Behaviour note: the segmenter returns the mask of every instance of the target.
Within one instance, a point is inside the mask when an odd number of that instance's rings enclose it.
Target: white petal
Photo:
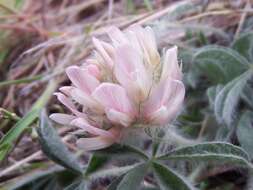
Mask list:
[[[165,59],[164,57],[162,72],[160,81],[161,80],[165,80],[169,77],[176,80],[181,80],[182,78],[182,72],[180,67],[178,63],[177,56],[177,48],[175,45],[175,47],[168,49],[165,55]]]
[[[143,28],[139,25],[135,25],[128,30],[132,31],[135,34],[138,40],[139,46],[141,46],[143,57],[149,68],[149,69],[154,70],[154,68],[158,65],[156,64],[160,64],[160,57],[157,48],[154,32],[153,32],[152,28],[148,27]]]
[[[98,39],[94,38],[92,40],[97,50],[100,54],[103,59],[104,59],[104,63],[110,68],[114,67],[113,66],[113,61],[111,57],[109,55],[105,49],[105,45],[101,43]]]
[[[117,47],[120,45],[128,43],[128,41],[126,37],[123,32],[119,30],[120,29],[114,26],[113,26],[111,27],[107,30],[108,37],[109,36],[112,41],[114,46]]]

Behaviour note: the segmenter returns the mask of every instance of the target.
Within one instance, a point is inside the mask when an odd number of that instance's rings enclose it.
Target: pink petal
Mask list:
[[[127,89],[128,93],[136,100],[139,101],[144,100],[147,96],[151,87],[151,80],[143,64],[143,61],[141,57],[131,46],[127,45],[124,45],[117,48],[115,58],[115,75],[117,79],[122,86]]]
[[[101,137],[101,136],[90,138],[82,138],[78,140],[77,141],[77,146],[86,151],[102,149],[110,146],[114,143],[119,141],[120,137],[120,129],[118,128],[112,128],[108,131],[114,135],[114,137],[112,138]]]
[[[99,65],[99,63],[97,59],[93,58],[88,58],[85,62],[86,64],[91,65]],[[86,67],[85,65],[84,67]]]
[[[82,138],[77,140],[77,145],[79,148],[84,150],[85,151],[97,150],[105,148],[111,146],[115,141],[115,140],[110,138],[106,138],[98,136],[99,137],[86,138]]]
[[[71,95],[71,90],[72,92],[73,88],[72,86],[64,86],[58,89],[60,90],[60,91],[66,95],[69,96]]]
[[[120,29],[114,26],[113,26],[111,27],[107,30],[108,37],[109,36],[113,43],[115,47],[116,47],[123,44],[128,43],[128,41],[126,37],[123,32],[119,30]]]
[[[69,125],[71,121],[75,119],[77,117],[72,115],[60,113],[53,113],[55,114],[51,114],[49,117],[49,118],[58,123],[64,125]]]
[[[86,115],[85,114],[78,111],[72,101],[63,94],[58,92],[59,93],[54,93],[54,95],[56,95],[58,100],[69,109],[76,115],[82,117],[86,117]]]
[[[153,90],[150,97],[148,101],[144,107],[146,118],[148,118],[148,120],[154,120],[155,117],[155,123],[162,123],[167,122],[175,118],[182,105],[184,99],[185,93],[185,88],[182,82],[168,78],[167,80],[162,82],[154,89]]]
[[[98,128],[89,124],[85,119],[81,118],[78,118],[74,120],[71,123],[71,125],[73,125],[83,129],[84,130],[94,135],[97,135],[102,137],[113,138],[114,136],[111,132]]]
[[[173,79],[180,80],[182,79],[182,72],[180,67],[178,63],[177,56],[177,48],[175,45],[175,47],[168,49],[165,55],[162,71],[161,78],[160,80],[165,80],[169,77]]]
[[[106,47],[104,44],[106,44],[104,41],[103,45],[98,39],[94,38],[92,39],[95,46],[97,50],[100,54],[104,60],[105,64],[110,68],[114,67],[113,66],[113,61],[112,59],[107,52],[105,48],[109,46],[109,45],[108,43]]]
[[[133,119],[133,118],[124,113],[120,112],[117,111],[113,109],[110,109],[106,111],[106,114],[109,120],[115,123],[118,123],[126,127],[128,127],[131,123]]]
[[[141,46],[141,47],[145,61],[150,65],[147,66],[151,66],[153,65],[154,67],[158,64],[160,63],[160,58],[157,48],[155,36],[153,30],[149,27],[142,28],[140,25],[135,25],[129,28],[130,33],[131,32],[135,35],[138,40],[139,46]],[[155,69],[151,67],[150,69],[154,70],[152,69]]]
[[[131,116],[132,116],[136,113],[131,101],[128,97],[126,92],[124,88],[123,89],[120,85],[109,83],[103,83],[98,87],[96,89],[92,95],[97,101],[107,109],[113,109],[119,112],[122,112]]]
[[[99,80],[101,78],[101,74],[99,69],[98,66],[97,66],[93,64],[89,64],[91,65],[87,65],[86,67],[88,71],[89,74],[95,77]]]
[[[131,30],[127,30],[125,34],[128,40],[128,45],[131,45],[135,50],[136,51],[142,56],[143,56],[143,52],[140,42],[139,44],[139,40],[135,32]]]
[[[169,121],[169,115],[168,110],[166,106],[161,106],[160,108],[151,114],[149,116],[149,121],[154,124],[167,124]]]
[[[81,68],[76,66],[71,66],[66,69],[66,72],[69,78],[76,87],[80,88],[80,89],[88,94],[91,94],[94,89],[98,86],[100,82],[93,76],[88,73],[87,70]]]
[[[185,89],[184,84],[180,81],[175,81],[177,84],[175,88],[174,89],[173,98],[170,98],[170,99],[167,103],[166,107],[168,108],[168,114],[172,120],[180,110],[182,108],[183,100],[184,102],[185,93]]]
[[[73,99],[74,100],[80,104],[87,108],[91,108],[96,110],[97,111],[101,113],[103,112],[103,107],[90,95],[85,94],[84,92],[77,88],[73,88],[71,92],[71,96]]]
[[[149,113],[151,113],[158,109],[163,105],[165,105],[168,99],[171,95],[172,91],[172,80],[168,79],[167,81],[162,81],[155,86],[154,85],[153,89],[152,89],[148,99],[146,103],[145,101],[144,108],[144,112]]]
[[[101,41],[101,43],[103,47],[106,51],[110,57],[113,57],[115,53],[115,48],[110,44],[103,41]]]

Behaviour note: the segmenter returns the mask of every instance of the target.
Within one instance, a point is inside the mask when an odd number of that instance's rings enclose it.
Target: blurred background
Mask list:
[[[154,29],[160,53],[174,45],[179,46],[179,61],[183,63],[184,79],[187,89],[184,110],[178,119],[176,125],[178,130],[188,138],[203,141],[223,140],[241,146],[253,157],[253,142],[252,111],[253,107],[252,92],[252,78],[245,75],[246,70],[242,62],[252,63],[253,57],[253,36],[252,32],[253,24],[253,12],[251,0],[137,0],[0,0],[0,140],[0,190],[19,189],[39,189],[63,189],[76,178],[66,170],[49,161],[45,155],[41,152],[35,128],[37,124],[37,110],[46,107],[48,113],[61,112],[67,112],[51,95],[60,86],[69,84],[64,71],[67,66],[76,64],[80,66],[92,53],[93,46],[90,37],[95,36],[102,39],[106,39],[105,30],[108,26],[115,25],[123,30],[134,24],[149,25]],[[195,177],[199,188],[205,190],[239,190],[253,188],[249,185],[252,177],[246,170],[224,165],[217,167],[211,165],[201,170]],[[69,149],[74,152],[78,152],[72,137],[65,138],[72,129],[67,126],[55,126],[60,136],[64,138]],[[105,189],[112,179],[105,177],[94,182],[93,189]],[[85,164],[88,160],[88,155],[83,154],[79,159]],[[188,165],[181,165],[182,170],[185,174],[189,170]],[[216,95],[223,90],[222,98],[217,99]],[[217,107],[217,101],[222,105]],[[8,137],[3,138],[8,133]],[[3,141],[8,142],[3,145]]]

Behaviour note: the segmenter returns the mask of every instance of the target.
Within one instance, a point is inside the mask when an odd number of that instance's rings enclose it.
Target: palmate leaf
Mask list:
[[[155,177],[159,183],[158,183],[162,190],[195,190],[195,189],[191,184],[191,183],[187,181],[184,177],[180,175],[176,172],[166,166],[159,163],[153,162],[152,165],[155,176]]]
[[[215,99],[214,109],[215,115],[218,121],[223,122],[225,122],[229,127],[232,123],[234,118],[234,113],[237,105],[242,93],[244,88],[247,83],[247,81],[252,75],[252,71],[248,70],[227,84],[222,88],[218,94]]]
[[[232,44],[232,48],[234,49],[239,53],[246,58],[252,63],[253,59],[253,32],[248,32],[250,33],[246,33],[242,35]]]
[[[67,148],[62,142],[60,138],[54,128],[52,127],[50,122],[48,118],[45,113],[46,112],[41,112],[39,129],[38,127],[37,130],[39,136],[39,140],[41,145],[41,148],[46,155],[52,160],[57,163],[67,168],[76,173],[81,175],[82,173],[82,168],[74,156]]]
[[[242,56],[236,51],[232,49],[219,46],[205,46],[195,53],[195,54],[192,61],[196,63],[196,65],[203,74],[208,77],[209,80],[215,84],[222,83],[224,84],[238,76],[249,68],[250,63]]]
[[[246,111],[241,117],[238,124],[236,133],[237,135],[238,140],[241,145],[248,153],[250,156],[252,160],[253,157],[253,129],[252,125],[253,117],[253,112],[247,111]]]
[[[168,153],[157,158],[159,160],[173,160],[180,161],[180,160],[184,161],[199,162],[199,161],[206,162],[211,162],[209,161],[220,163],[218,164],[225,163],[246,167],[252,167],[251,163],[249,161],[249,157],[247,153],[242,149],[241,148],[231,144],[223,142],[206,142],[208,143],[203,143],[190,146],[188,146],[176,149],[173,150]]]

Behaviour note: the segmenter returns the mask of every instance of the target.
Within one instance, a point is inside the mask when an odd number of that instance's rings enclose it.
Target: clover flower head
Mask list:
[[[66,73],[72,84],[71,86],[64,86],[59,89],[60,92],[55,93],[59,101],[70,110],[72,114],[53,113],[49,118],[61,124],[65,124],[76,126],[86,133],[88,137],[78,139],[77,144],[87,150],[94,150],[107,147],[114,143],[119,141],[123,130],[138,124],[149,127],[166,125],[175,118],[182,106],[185,94],[185,88],[182,82],[182,72],[177,59],[177,47],[173,47],[167,50],[161,60],[153,31],[150,27],[132,26],[123,32],[115,27],[111,27],[107,33],[112,43],[110,43],[93,38],[93,42],[96,50],[93,57],[89,59],[81,66],[71,66],[66,69]]]

